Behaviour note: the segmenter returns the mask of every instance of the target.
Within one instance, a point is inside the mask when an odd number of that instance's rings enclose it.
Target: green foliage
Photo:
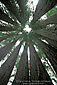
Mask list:
[[[5,35],[4,36],[1,32],[0,35],[0,37],[6,36]]]
[[[57,4],[54,8],[47,12],[46,16],[48,17],[52,15],[53,13],[57,12],[57,6],[56,8]]]
[[[15,67],[18,68],[19,60],[20,55],[19,57],[18,55],[16,62]]]

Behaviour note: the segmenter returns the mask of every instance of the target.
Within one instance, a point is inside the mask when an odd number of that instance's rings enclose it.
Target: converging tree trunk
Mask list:
[[[38,84],[36,85],[40,84],[49,85],[47,84],[52,85],[53,85],[50,78],[43,65],[36,51],[35,52],[35,48],[34,48],[32,43],[30,43],[30,71],[31,75],[30,73],[31,78],[31,82],[34,83],[34,82]]]
[[[46,55],[54,69],[57,75],[57,49],[56,49],[45,43],[39,39],[37,37],[36,42],[37,42],[39,46],[43,51]]]
[[[28,64],[28,58],[27,51],[27,47],[25,47],[24,51],[21,56],[18,67],[16,75],[14,80],[13,85],[22,85],[26,83],[27,81],[28,83],[29,77]]]
[[[21,45],[21,42],[20,45],[19,44],[11,55],[2,66],[0,69],[0,85],[6,85],[7,84],[10,77],[12,71],[17,58]]]

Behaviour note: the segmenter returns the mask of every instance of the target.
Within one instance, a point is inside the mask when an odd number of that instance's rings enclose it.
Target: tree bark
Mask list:
[[[25,19],[25,0],[17,0],[18,3],[22,12],[22,14],[24,17]]]
[[[55,13],[50,16],[44,21],[41,23],[40,24],[41,26],[45,26],[51,24],[57,24],[57,12]]]
[[[11,13],[13,13],[14,16],[18,19],[21,24],[22,22],[22,21],[19,15],[19,12],[17,8],[16,7],[16,3],[15,5],[14,1],[10,0],[6,0],[6,3],[5,0],[2,1],[2,0],[1,1],[7,8]]]
[[[1,48],[0,49],[0,60],[4,58],[7,54],[8,53],[9,53],[12,47],[13,47],[17,40],[15,41],[14,41]]]
[[[0,31],[15,31],[15,29],[5,26],[0,25]]]
[[[50,0],[52,1],[48,0],[49,1],[45,0],[39,0],[38,4],[37,4],[35,12],[33,16],[33,20],[32,20],[31,24],[34,24],[39,18],[40,20],[41,15],[42,16],[55,6],[57,4],[57,0]]]
[[[17,19],[18,19],[21,24],[23,24],[22,17],[21,19],[20,14],[18,8],[17,8],[15,3],[14,0],[10,0],[11,6],[12,7],[14,11],[12,11],[13,15],[14,13]]]
[[[30,43],[30,53],[31,51],[30,55],[30,59],[31,71],[30,69],[31,75],[31,79],[32,83],[35,82],[37,83],[37,85],[41,83],[41,84],[47,85],[50,84],[48,85],[53,85],[50,78],[43,65],[36,51],[35,50],[34,45],[33,47],[33,43]],[[42,81],[43,82],[41,82],[41,81]],[[46,81],[47,81],[47,82],[46,83]]]
[[[45,43],[39,39],[37,39],[39,38],[35,39],[39,46],[46,55],[48,59],[53,67],[57,75],[57,49],[56,49],[49,45]]]
[[[28,82],[29,77],[28,64],[28,58],[27,51],[27,47],[25,47],[23,54],[22,53],[21,57],[17,71],[14,81],[12,85],[23,85],[24,82],[25,84],[26,80]]]
[[[48,38],[44,38],[50,45],[56,48],[57,48],[57,41],[52,40]]]
[[[14,25],[18,24],[16,23],[18,22],[13,21],[9,16],[0,9],[0,19],[8,23],[10,23]]]
[[[2,66],[0,69],[0,85],[7,85],[9,79],[12,71],[17,58],[21,45],[21,42],[20,45],[17,46],[17,47],[11,55]]]
[[[0,42],[12,36],[13,35],[6,35],[8,36],[0,37]]]
[[[45,20],[37,24],[35,25],[37,26],[33,26],[35,30],[37,27],[37,29],[42,28],[43,28],[47,25],[52,24],[57,24],[57,12],[56,12],[50,16]],[[53,26],[53,28],[54,28],[54,27]]]
[[[57,29],[40,29],[38,30],[37,30],[32,31],[38,34],[43,36],[44,37],[48,38],[52,40],[57,41]]]

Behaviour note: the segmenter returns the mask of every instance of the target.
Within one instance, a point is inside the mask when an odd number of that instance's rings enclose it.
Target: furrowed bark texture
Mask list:
[[[23,85],[24,82],[28,81],[29,77],[28,65],[28,61],[27,48],[25,48],[23,54],[22,53],[21,57],[17,71],[16,76],[14,80],[13,85]]]

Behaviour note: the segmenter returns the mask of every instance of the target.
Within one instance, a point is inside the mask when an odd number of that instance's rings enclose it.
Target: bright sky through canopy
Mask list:
[[[36,7],[36,6],[39,0],[28,0],[28,4],[31,9],[35,8],[34,9],[34,12]],[[32,3],[33,1],[33,5]]]
[[[28,0],[28,7],[32,10],[30,11],[35,11],[36,7],[37,4],[39,0]],[[31,28],[29,28],[29,25],[26,25],[24,29],[24,31],[28,32],[28,34],[31,30]],[[33,16],[30,16],[29,21],[30,23],[33,18]],[[32,3],[33,1],[33,5]]]
[[[26,25],[24,29],[24,31],[28,32],[28,34],[31,30],[31,28],[29,28],[29,25]]]

